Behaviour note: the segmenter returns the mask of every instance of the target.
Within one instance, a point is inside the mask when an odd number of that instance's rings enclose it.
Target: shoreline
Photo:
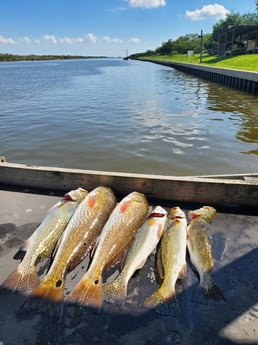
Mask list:
[[[169,67],[174,68],[183,72],[191,74],[201,78],[203,78],[241,91],[250,93],[254,95],[258,95],[258,72],[251,72],[243,70],[230,69],[218,67],[214,67],[203,65],[187,63],[175,62],[162,60],[144,59],[136,59],[134,60],[145,61],[162,65]]]

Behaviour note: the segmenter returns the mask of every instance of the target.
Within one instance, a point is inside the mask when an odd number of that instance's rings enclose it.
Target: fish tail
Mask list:
[[[31,270],[28,272],[22,272],[19,268],[19,267],[7,277],[1,285],[1,289],[2,288],[14,291],[18,290],[23,292],[34,289],[35,287],[39,285],[40,281],[38,276],[37,274],[36,267],[33,266]]]
[[[175,290],[172,290],[168,292],[163,290],[162,287],[157,290],[151,295],[145,299],[144,304],[144,306],[150,308],[154,308],[162,304],[175,298],[176,295]]]
[[[113,281],[105,284],[104,287],[104,300],[109,303],[120,305],[124,304],[127,294],[127,283],[122,280],[120,276],[119,276]]]
[[[223,300],[225,301],[225,299],[222,293],[215,283],[210,274],[205,272],[201,278],[200,285],[201,290],[202,290],[205,296],[205,297],[210,298],[216,301]]]
[[[36,313],[41,313],[46,314],[52,316],[61,316],[63,308],[64,288],[63,284],[60,284],[59,281],[57,283],[53,284],[48,281],[44,281],[38,285],[21,305],[19,309],[19,313],[31,312]]]
[[[102,280],[101,275],[97,278],[92,279],[86,276],[84,276],[74,288],[68,296],[66,300],[69,302],[76,303],[86,306],[91,306],[99,309],[102,305],[103,299],[103,293]]]

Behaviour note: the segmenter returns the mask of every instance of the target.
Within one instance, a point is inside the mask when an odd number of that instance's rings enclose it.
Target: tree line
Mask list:
[[[0,53],[0,62],[7,61],[25,61],[44,60],[59,60],[78,59],[97,58],[103,58],[106,56],[81,56],[75,55],[77,56],[69,55],[19,55],[3,53]]]
[[[202,34],[202,49],[211,55],[215,55],[217,51],[218,42],[220,34],[224,32],[228,29],[233,26],[240,25],[258,25],[258,0],[257,0],[256,5],[257,13],[249,13],[241,15],[238,13],[231,13],[227,15],[226,19],[222,20],[222,19],[214,25],[212,33]],[[181,36],[174,40],[170,39],[167,41],[162,43],[160,47],[159,47],[154,50],[148,50],[142,53],[130,55],[130,58],[138,58],[144,56],[162,55],[185,54],[188,50],[192,50],[195,52],[200,52],[201,46],[201,35],[197,33],[193,34],[189,34]]]

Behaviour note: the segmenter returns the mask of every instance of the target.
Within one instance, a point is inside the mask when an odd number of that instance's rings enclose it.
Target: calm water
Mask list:
[[[254,172],[258,172],[258,98],[209,82],[201,80],[170,68],[145,62],[125,61],[118,59],[92,59],[88,60],[14,62],[0,64],[0,155],[4,155],[9,162],[16,162],[78,168],[163,174],[188,175]]]

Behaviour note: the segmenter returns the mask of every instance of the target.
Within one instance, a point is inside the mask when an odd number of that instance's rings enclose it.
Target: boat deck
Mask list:
[[[205,299],[198,288],[198,278],[188,263],[186,278],[177,283],[177,302],[166,303],[156,310],[146,310],[142,305],[145,298],[158,287],[155,277],[154,263],[155,255],[151,255],[144,267],[129,282],[127,302],[120,307],[104,303],[102,311],[65,305],[63,319],[59,323],[45,315],[31,315],[17,316],[17,311],[25,296],[1,289],[0,294],[0,344],[9,345],[23,344],[32,345],[60,344],[64,345],[81,344],[130,344],[134,345],[169,344],[217,344],[258,344],[258,216],[227,211],[220,211],[210,225],[209,231],[215,263],[212,275],[216,283],[224,294],[225,302],[215,302]],[[0,191],[1,206],[0,211],[0,282],[18,265],[13,257],[20,245],[34,230],[50,207],[61,197],[57,194],[46,190],[42,192],[21,188],[17,190],[5,188]],[[67,294],[86,270],[87,259],[66,277],[66,290]],[[171,204],[166,200],[166,207],[180,206],[187,212],[185,205]],[[111,272],[115,275],[117,267]],[[156,201],[162,206],[162,201]]]

